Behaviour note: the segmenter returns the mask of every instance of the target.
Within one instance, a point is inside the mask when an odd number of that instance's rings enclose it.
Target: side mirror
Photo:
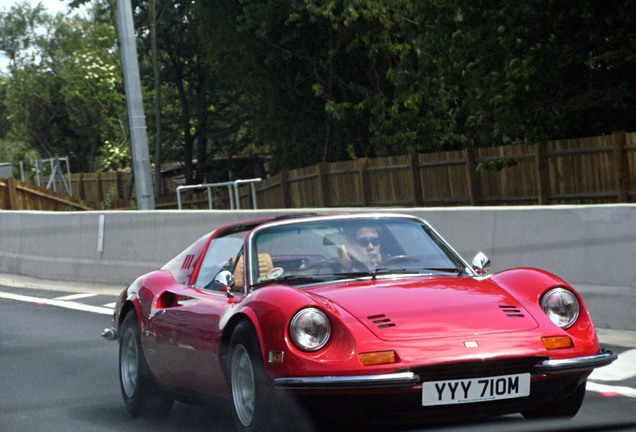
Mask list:
[[[472,262],[473,269],[480,275],[487,274],[490,268],[491,263],[489,258],[482,252],[478,252],[473,259]]]
[[[234,297],[232,290],[235,284],[235,280],[234,276],[231,272],[227,270],[223,270],[216,275],[214,279],[214,287],[221,291],[225,291],[228,297]]]

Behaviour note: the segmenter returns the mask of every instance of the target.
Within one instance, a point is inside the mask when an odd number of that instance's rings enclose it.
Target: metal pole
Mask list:
[[[176,190],[177,196],[178,209],[180,210],[182,209],[181,196],[181,189],[183,188],[182,186],[178,186]]]
[[[41,165],[43,162],[39,160],[36,160],[36,168],[37,184],[40,188],[42,185],[42,183],[43,179],[42,178],[43,174]]]
[[[64,157],[65,162],[66,160],[67,174],[67,180],[68,182],[67,187],[67,191],[68,195],[72,197],[73,196],[72,183],[72,179],[71,175],[69,158],[68,157]]]
[[[252,201],[253,209],[257,209],[257,200],[255,184],[253,181],[252,183],[250,183],[252,195]]]
[[[212,187],[208,185],[207,188],[207,193],[208,197],[209,207],[210,210],[213,209],[213,200],[212,191]]]
[[[234,198],[234,194],[232,184],[234,183],[231,183],[227,185],[229,198],[230,204],[230,209],[235,209]]]
[[[133,162],[137,199],[138,210],[155,210],[155,202],[152,187],[148,143],[143,104],[133,20],[130,0],[117,0],[118,30],[120,40],[123,70],[128,112]]]
[[[234,193],[235,197],[236,209],[240,210],[240,200],[239,187],[238,183],[235,182],[234,185]]]
[[[53,187],[53,191],[57,193],[57,185],[55,181],[55,171],[54,158],[50,158],[49,161],[51,168],[51,172],[49,180],[46,187],[47,190],[51,188],[52,185]]]

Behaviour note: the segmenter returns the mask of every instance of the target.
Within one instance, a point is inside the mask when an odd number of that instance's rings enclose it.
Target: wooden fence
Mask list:
[[[8,178],[4,179],[0,179],[0,210],[30,210],[53,211],[65,211],[92,210],[91,206],[68,197],[47,191],[36,186],[29,185],[18,181],[13,178]]]
[[[636,133],[617,132],[611,135],[579,139],[552,141],[544,145],[515,145],[425,154],[418,154],[324,164],[286,172],[267,179],[257,186],[258,208],[332,207],[361,206],[457,206],[466,205],[583,204],[634,202],[636,197]],[[249,206],[249,198],[245,189],[244,203]]]
[[[636,202],[636,133],[617,132],[610,135],[548,142],[544,145],[516,145],[378,158],[362,158],[350,161],[327,163],[284,172],[266,179],[256,185],[257,204],[262,208],[421,206],[592,204]],[[97,209],[136,209],[134,202],[123,199],[129,174],[125,172],[72,174],[71,182],[75,197],[83,203]],[[182,197],[182,207],[190,209],[208,209],[208,194],[189,191]],[[156,199],[156,209],[177,208],[175,189],[170,194]],[[227,189],[215,191],[213,207],[217,209],[229,208]],[[242,186],[240,202],[242,210],[253,207],[250,186]],[[26,203],[32,209],[38,206]]]

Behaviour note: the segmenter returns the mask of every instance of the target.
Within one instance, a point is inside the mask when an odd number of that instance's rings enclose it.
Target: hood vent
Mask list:
[[[524,316],[520,309],[515,306],[507,305],[500,305],[499,307],[508,317],[513,318],[523,318]]]
[[[392,322],[390,318],[386,317],[384,314],[374,315],[366,317],[375,325],[379,328],[382,329],[384,328],[395,327],[395,323]]]

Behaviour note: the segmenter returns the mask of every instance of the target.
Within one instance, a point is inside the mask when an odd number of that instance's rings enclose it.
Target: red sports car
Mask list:
[[[595,329],[581,297],[568,283],[547,272],[527,267],[487,274],[488,259],[480,253],[469,266],[425,221],[409,215],[381,214],[293,215],[229,224],[202,237],[161,268],[139,278],[118,296],[113,327],[105,330],[104,337],[119,340],[119,372],[124,403],[130,415],[168,412],[174,400],[192,401],[201,396],[228,396],[233,404],[233,415],[239,430],[272,430],[278,414],[302,409],[312,412],[318,401],[337,401],[333,406],[347,413],[347,417],[401,422],[520,412],[527,417],[574,417],[583,402],[587,377],[594,368],[610,364],[617,355],[600,347]],[[320,418],[338,416],[336,408],[317,413]]]

